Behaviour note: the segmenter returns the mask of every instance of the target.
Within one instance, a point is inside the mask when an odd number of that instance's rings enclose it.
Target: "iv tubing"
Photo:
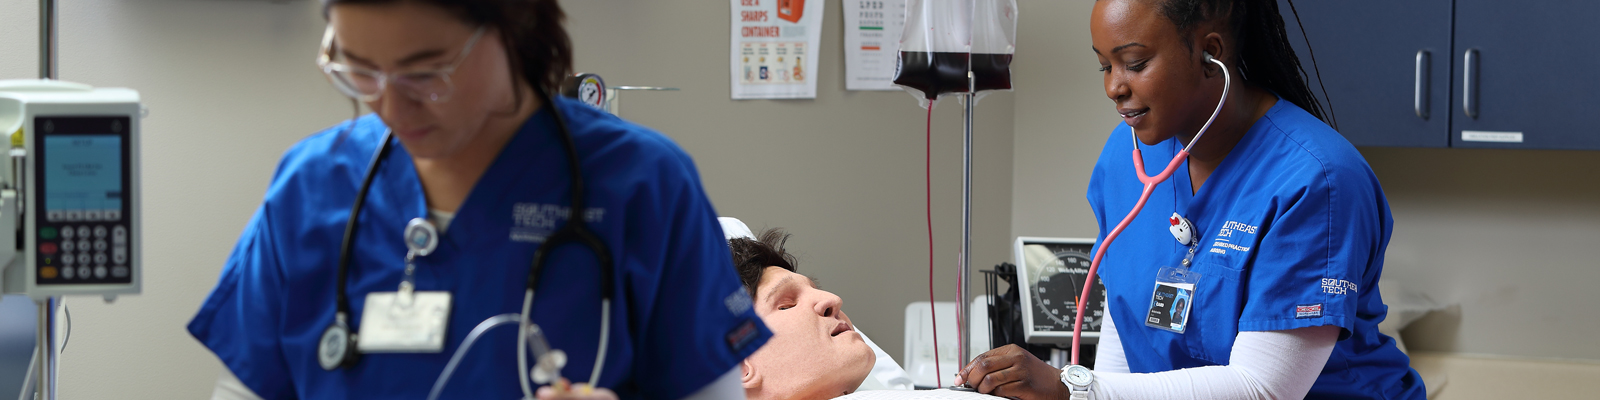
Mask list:
[[[521,389],[528,400],[535,399],[534,393],[529,383],[529,375],[530,371],[527,366],[527,355],[526,350],[527,346],[529,321],[529,313],[534,295],[532,288],[525,291],[525,298],[521,312],[519,315],[519,328],[517,342],[517,358],[518,364],[517,377]]]
[[[606,356],[609,332],[609,319],[611,306],[610,299],[602,299],[601,326],[598,349],[595,363],[588,382],[593,387],[599,386],[599,377],[603,367]]]
[[[1099,244],[1090,266],[1082,293],[1077,302],[1074,324],[1070,365],[1079,365],[1080,345],[1083,317],[1102,258],[1107,248],[1140,212],[1154,190],[1155,186],[1167,180],[1186,159],[1191,149],[1207,131],[1220,112],[1227,99],[1228,90],[1231,85],[1231,77],[1225,64],[1213,58],[1208,54],[1205,59],[1220,66],[1225,78],[1225,83],[1221,99],[1207,122],[1185,148],[1178,152],[1163,172],[1153,177],[1147,175],[1139,146],[1138,137],[1134,133],[1132,157],[1138,179],[1144,184],[1141,196],[1131,211],[1106,237],[1103,243]]]
[[[466,337],[463,343],[452,356],[430,392],[427,400],[434,400],[438,398],[449,379],[463,357],[481,335],[497,326],[518,321],[519,314],[508,313],[493,316],[477,325]]]
[[[936,313],[934,297],[934,244],[932,226],[931,199],[931,124],[932,112],[934,104],[930,102],[927,108],[925,170],[926,207],[928,230],[929,289],[930,317],[930,323],[934,328],[932,333],[934,348],[933,353],[937,387],[942,387],[942,376],[939,370]]]

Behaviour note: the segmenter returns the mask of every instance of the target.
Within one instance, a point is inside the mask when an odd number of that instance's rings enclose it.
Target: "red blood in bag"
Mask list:
[[[893,83],[923,92],[927,99],[935,99],[940,94],[966,92],[967,86],[966,74],[968,66],[969,53],[937,52],[913,52],[901,51],[900,56],[900,65]]]
[[[935,99],[938,95],[946,93],[966,93],[968,88],[967,75],[969,58],[971,62],[970,67],[974,74],[976,90],[1008,90],[1012,88],[1009,66],[1012,60],[1013,54],[977,54],[946,52],[904,52],[900,53],[899,70],[893,83],[923,92],[927,99]]]
[[[972,63],[971,67],[976,79],[975,87],[977,91],[992,90],[1012,90],[1010,65],[1014,54],[991,54],[973,53],[971,58]]]

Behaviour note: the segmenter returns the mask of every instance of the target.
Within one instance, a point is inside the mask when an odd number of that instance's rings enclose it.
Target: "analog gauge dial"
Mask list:
[[[1033,318],[1034,330],[1063,331],[1070,332],[1073,328],[1074,318],[1079,297],[1081,297],[1091,260],[1087,254],[1073,250],[1055,251],[1055,259],[1050,261],[1040,268],[1037,282],[1031,289],[1034,300]],[[1096,289],[1092,292],[1096,298],[1091,298],[1086,306],[1083,330],[1086,332],[1099,331],[1103,316],[1104,286],[1097,281]]]
[[[606,94],[606,85],[599,75],[588,73],[581,73],[567,78],[562,84],[562,94],[599,109],[605,110]]]

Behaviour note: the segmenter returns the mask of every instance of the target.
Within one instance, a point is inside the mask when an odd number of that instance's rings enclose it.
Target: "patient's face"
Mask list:
[[[842,300],[834,294],[818,289],[809,278],[778,267],[767,267],[757,290],[756,311],[775,335],[747,360],[759,380],[759,390],[746,390],[752,399],[828,399],[856,389],[864,380],[875,362],[875,355],[842,311]]]

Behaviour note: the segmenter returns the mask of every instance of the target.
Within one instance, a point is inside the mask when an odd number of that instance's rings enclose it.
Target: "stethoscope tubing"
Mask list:
[[[609,248],[600,237],[588,228],[585,220],[586,212],[585,184],[574,138],[559,107],[544,91],[535,90],[551,109],[567,156],[572,180],[571,211],[569,221],[548,238],[536,249],[530,271],[521,313],[517,314],[520,324],[518,342],[518,375],[521,388],[527,398],[533,398],[533,392],[530,386],[525,352],[532,300],[551,250],[566,242],[573,241],[583,244],[594,252],[601,267],[601,334],[594,367],[590,376],[589,384],[597,384],[607,354],[611,305],[615,290],[613,286],[614,270]],[[335,325],[348,324],[352,313],[347,290],[349,268],[360,212],[382,162],[391,151],[392,131],[386,131],[362,181],[349,217],[341,243],[336,282],[336,306]],[[350,338],[355,338],[355,330],[349,329]],[[460,360],[453,356],[452,365]]]
[[[1102,259],[1109,246],[1142,210],[1156,186],[1168,179],[1187,158],[1191,149],[1207,131],[1219,114],[1228,97],[1228,91],[1231,84],[1231,77],[1225,64],[1207,55],[1207,60],[1220,66],[1225,78],[1225,83],[1221,97],[1211,116],[1187,146],[1178,152],[1162,172],[1153,177],[1146,174],[1139,142],[1135,132],[1132,136],[1133,140],[1132,158],[1137,176],[1143,186],[1140,198],[1132,209],[1106,237],[1103,243],[1099,244],[1087,273],[1087,282],[1094,282]],[[1074,321],[1070,365],[1079,365],[1080,345],[1082,332],[1083,316],[1094,285],[1085,284],[1076,306],[1076,317]],[[1105,317],[1110,318],[1109,312]]]

